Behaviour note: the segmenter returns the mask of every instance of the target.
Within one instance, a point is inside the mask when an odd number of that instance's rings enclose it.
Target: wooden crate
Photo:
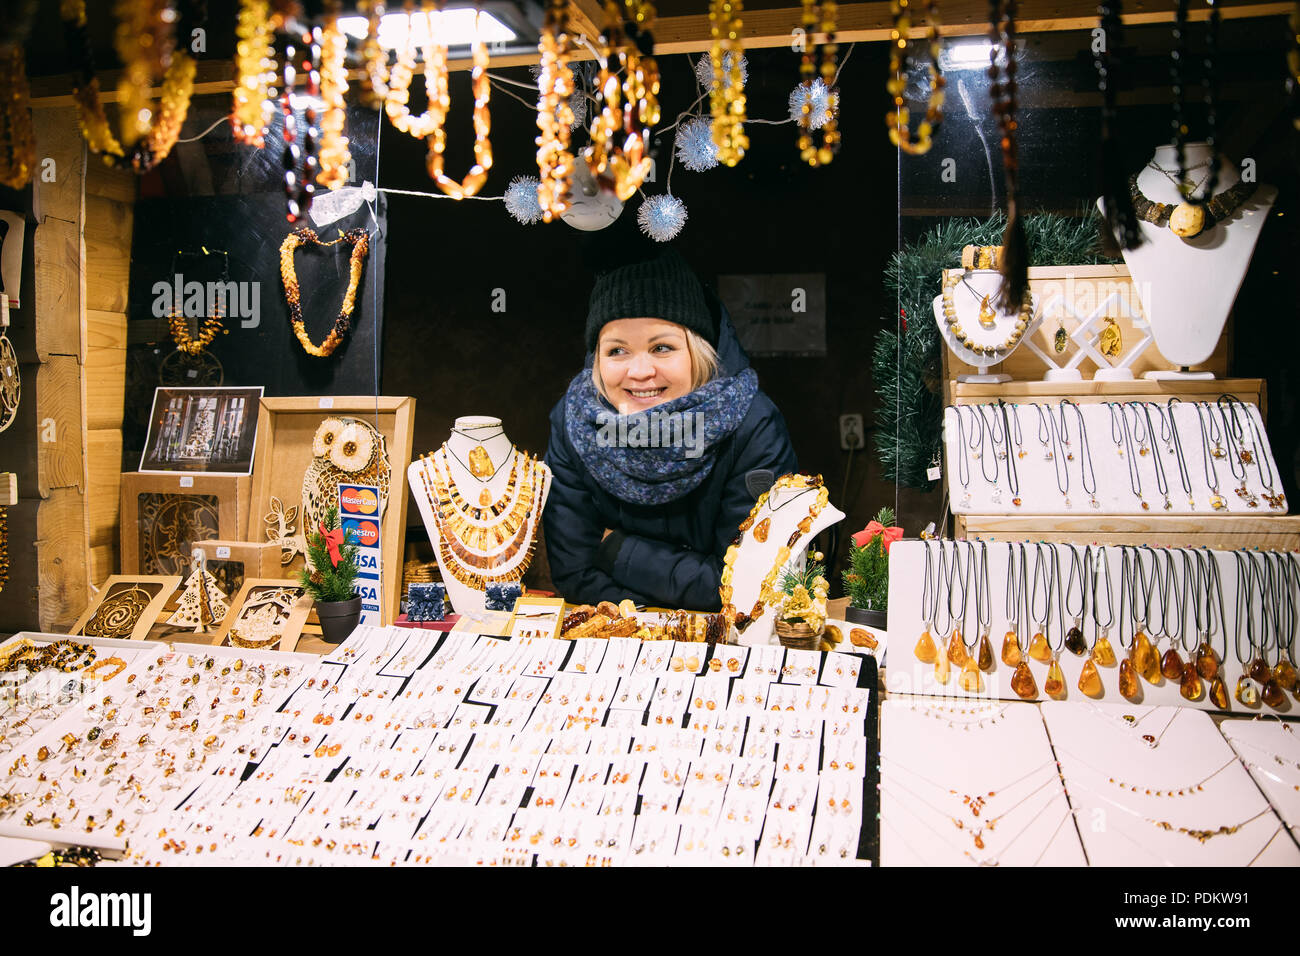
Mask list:
[[[1077,517],[1045,515],[992,516],[988,515],[954,516],[956,538],[980,538],[1003,541],[1029,540],[1055,542],[1142,545],[1233,549],[1245,546],[1283,550],[1300,549],[1300,516],[1208,515],[1198,516],[1116,516],[1094,515]]]
[[[1076,309],[1086,314],[1113,292],[1124,300],[1132,312],[1141,314],[1141,305],[1127,268],[1121,265],[1079,265],[1071,266],[1031,267],[1028,271],[1030,288],[1041,302],[1058,293]],[[980,388],[1005,388],[1009,385],[1033,384],[1044,389],[1043,395],[1091,394],[1084,390],[1073,392],[1069,389],[1096,384],[1091,377],[1097,369],[1090,357],[1085,357],[1078,367],[1085,380],[1080,383],[1057,382],[1043,383],[1042,378],[1046,368],[1038,357],[1022,344],[1005,361],[989,368],[990,373],[1010,374],[1014,382],[1001,386],[979,386],[957,385],[958,375],[976,374],[979,370],[961,361],[944,345],[942,349],[945,404],[953,404],[957,394],[953,389]],[[1131,367],[1136,381],[1110,384],[1145,386],[1167,384],[1142,380],[1145,371],[1176,369],[1175,365],[1162,356],[1153,341]],[[1229,359],[1227,335],[1221,335],[1215,350],[1206,363],[1193,367],[1193,371],[1210,371],[1220,380],[1227,374]],[[1053,354],[1052,339],[1058,325],[1054,308],[1044,319],[1032,339],[1046,354]],[[1126,343],[1135,342],[1138,336],[1129,319],[1116,311],[1117,322]],[[1076,327],[1072,319],[1066,318],[1066,331],[1072,333]],[[1221,388],[1211,398],[1221,393],[1224,382],[1200,383]],[[1145,392],[1138,390],[1135,395],[1160,395],[1159,391]],[[1001,393],[984,393],[996,397]]]
[[[407,504],[406,473],[413,447],[413,422],[416,400],[411,397],[376,396],[263,398],[260,404],[253,472],[252,512],[254,517],[243,537],[248,540],[264,540],[267,525],[263,518],[269,511],[272,496],[277,498],[287,507],[299,506],[297,533],[303,534],[301,508],[303,474],[312,462],[312,441],[319,423],[327,417],[349,417],[366,420],[384,436],[391,471],[387,504],[382,523],[383,550],[381,576],[383,624],[390,624],[398,617]],[[302,566],[303,559],[299,555],[279,573],[287,574]]]
[[[140,574],[147,568],[160,568],[169,573],[188,574],[192,540],[176,542],[174,533],[176,517],[182,518],[189,533],[196,533],[201,540],[209,538],[243,540],[248,523],[248,512],[252,481],[250,476],[146,474],[132,472],[121,475],[121,539],[122,573]]]

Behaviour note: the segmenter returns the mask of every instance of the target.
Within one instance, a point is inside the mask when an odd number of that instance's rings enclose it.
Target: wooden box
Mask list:
[[[122,574],[189,574],[190,556],[195,541],[213,539],[244,539],[246,535],[252,478],[248,476],[182,475],[162,475],[133,472],[121,475],[121,544]]]
[[[305,471],[313,464],[313,439],[320,424],[327,418],[355,418],[369,423],[384,437],[389,467],[389,485],[386,509],[382,519],[381,590],[382,624],[391,624],[399,615],[407,503],[406,473],[412,453],[415,399],[411,397],[375,396],[326,396],[314,397],[263,398],[259,409],[257,444],[254,457],[251,513],[255,516],[243,537],[248,540],[265,541],[272,498],[278,499],[286,509],[297,507],[296,534],[304,537],[302,506],[302,488]],[[296,554],[292,562],[280,568],[280,576],[292,576],[303,564],[303,557]]]
[[[257,542],[217,539],[195,542],[194,547],[204,553],[208,569],[216,578],[227,595],[233,598],[247,578],[277,578],[284,574],[281,562],[282,549],[277,542]]]

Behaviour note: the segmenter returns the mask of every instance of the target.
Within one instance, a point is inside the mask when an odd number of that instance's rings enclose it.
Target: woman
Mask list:
[[[703,287],[679,255],[670,249],[653,259],[622,266],[599,277],[591,295],[585,341],[594,358],[573,380],[551,414],[552,433],[545,459],[554,474],[543,518],[552,580],[570,602],[591,604],[630,598],[639,604],[706,611],[720,608],[719,585],[725,551],[757,498],[776,478],[798,467],[784,419],[771,400],[758,389],[757,378],[725,317],[710,310]]]

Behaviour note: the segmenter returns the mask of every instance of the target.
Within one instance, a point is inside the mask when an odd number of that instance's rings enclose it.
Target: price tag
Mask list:
[[[215,550],[216,558],[220,560],[229,559],[231,555],[231,549],[227,546],[218,546]]]
[[[927,469],[927,480],[934,481],[940,480],[941,476],[941,469],[937,466],[932,466]]]
[[[321,409],[330,409],[334,407],[334,398],[332,397],[324,396],[319,398],[318,407]]]
[[[182,476],[179,480],[179,484],[181,488],[191,488],[194,484],[194,480],[192,476]]]

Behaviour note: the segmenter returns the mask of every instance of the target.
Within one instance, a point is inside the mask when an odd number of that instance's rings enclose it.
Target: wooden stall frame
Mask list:
[[[116,584],[158,584],[163,585],[136,620],[130,640],[143,640],[155,624],[164,607],[181,586],[181,577],[177,575],[124,575],[110,575],[104,583],[98,595],[82,614],[69,633],[74,636],[80,635],[84,627],[93,617]]]
[[[277,444],[277,434],[286,418],[299,416],[310,417],[317,424],[325,417],[353,417],[369,421],[385,436],[391,471],[388,500],[382,523],[383,540],[381,582],[383,591],[382,624],[387,625],[396,620],[400,609],[400,588],[408,498],[406,472],[411,459],[414,434],[413,428],[416,399],[408,396],[323,396],[319,397],[263,397],[259,407],[257,441],[254,458],[251,512],[258,517],[251,521],[244,536],[248,541],[265,537],[259,518],[266,513],[273,494],[286,503],[300,503],[302,471],[297,469],[290,488],[276,475],[285,469],[285,452]]]
[[[262,578],[245,578],[244,582],[236,596],[232,599],[231,608],[211,642],[215,646],[223,646],[249,598],[252,590],[260,587],[292,588],[301,592],[288,617],[283,635],[274,650],[293,653],[297,645],[308,616],[314,605],[311,595],[304,591],[296,579]]]

